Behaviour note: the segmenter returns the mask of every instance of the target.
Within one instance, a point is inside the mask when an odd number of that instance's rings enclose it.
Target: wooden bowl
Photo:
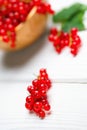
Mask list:
[[[3,42],[1,36],[0,39],[0,49],[2,49],[6,51],[13,51],[20,50],[28,46],[33,43],[33,42],[39,38],[44,31],[46,26],[46,23],[47,15],[42,14],[38,14],[36,10],[38,9],[35,7],[30,11],[30,12],[27,17],[25,22],[20,24],[15,28],[16,34],[16,40],[15,42],[16,46],[15,48],[11,48],[11,42],[7,43]]]

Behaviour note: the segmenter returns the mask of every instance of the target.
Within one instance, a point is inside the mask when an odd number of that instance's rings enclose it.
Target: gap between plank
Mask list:
[[[80,84],[87,84],[87,79],[51,79],[52,83],[67,83]],[[12,82],[10,83],[15,82],[26,82],[24,83],[28,82],[32,82],[33,79],[0,79],[0,82],[7,83],[8,82]]]

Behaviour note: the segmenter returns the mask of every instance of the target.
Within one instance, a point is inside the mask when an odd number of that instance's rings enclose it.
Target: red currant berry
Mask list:
[[[10,18],[6,18],[5,21],[5,22],[7,25],[12,23],[11,19]]]
[[[54,40],[53,46],[56,47],[60,44],[60,39],[57,35]]]
[[[44,105],[48,103],[47,99],[42,99],[42,104]]]
[[[41,0],[33,0],[35,6],[36,5],[37,6],[41,4]]]
[[[40,74],[44,73],[42,72],[46,73],[46,69],[42,68],[41,70],[40,68]]]
[[[0,0],[0,7],[3,3],[3,0]]]
[[[33,108],[31,104],[27,102],[26,101],[25,106],[26,108],[31,111]]]
[[[64,32],[62,37],[63,39],[67,39],[68,41],[69,37],[69,33],[65,32]]]
[[[77,35],[78,29],[76,28],[72,28],[71,31],[71,35],[73,35],[73,36]]]
[[[55,48],[56,52],[58,52],[60,54],[62,50],[61,47],[57,47]]]
[[[53,15],[55,12],[55,11],[51,9],[50,8],[49,13]]]
[[[38,79],[34,79],[32,82],[32,85],[36,87],[37,89],[39,85],[39,80]]]
[[[42,90],[48,91],[46,90],[48,90],[48,86],[46,84],[42,84],[39,86],[39,90],[43,91]]]
[[[23,14],[20,14],[19,19],[22,21],[20,22],[24,22],[26,18],[25,17]]]
[[[51,86],[51,80],[50,79],[46,79],[46,83],[48,90]]]
[[[48,74],[44,72],[40,74],[40,76],[46,78],[44,79],[48,78]]]
[[[55,35],[51,34],[48,36],[48,40],[52,42],[54,41],[54,36]]]
[[[80,44],[78,42],[74,41],[73,41],[71,45],[71,48],[79,48],[80,46]]]
[[[33,109],[37,114],[42,108],[42,103],[40,102],[35,102],[33,108]]]
[[[17,19],[19,19],[19,12],[15,11],[17,12],[14,12],[14,17]]]
[[[0,29],[4,28],[3,27],[3,23],[4,22],[0,21]]]
[[[13,19],[12,23],[14,27],[15,25],[15,28],[18,24],[18,20],[17,19]]]
[[[73,40],[74,41],[79,45],[81,45],[81,40],[79,36],[78,35],[74,37]]]
[[[39,5],[37,8],[37,13],[44,14],[46,14],[46,9],[45,11],[44,3],[43,5]]]
[[[13,7],[13,11],[18,11],[19,8],[17,3],[14,3],[12,7]]]
[[[28,86],[27,89],[30,94],[33,94],[35,90],[34,86]]]
[[[64,39],[60,41],[60,46],[62,50],[65,46],[65,43]]]
[[[56,28],[51,28],[50,33],[50,34],[55,35],[57,35],[58,32]]]
[[[26,97],[26,102],[30,103],[31,104],[35,103],[34,102],[34,100],[32,96],[31,95]]]
[[[7,9],[6,8],[2,8],[1,11],[2,15],[5,16],[3,15],[7,14]]]
[[[65,46],[69,46],[69,40],[67,38],[65,41],[64,39],[64,44]]]
[[[40,99],[41,97],[41,92],[37,90],[36,89],[33,93],[34,98],[36,99]]]
[[[11,9],[12,11],[13,6],[11,2],[9,3],[8,3],[7,7],[10,13]]]
[[[6,30],[2,28],[0,31],[0,35],[2,36],[6,35]]]
[[[40,91],[40,93],[42,97],[45,96],[46,96],[46,89],[45,91],[44,89]]]
[[[13,19],[14,17],[14,13],[13,12],[9,12],[8,16],[9,14],[9,18]]]
[[[50,110],[50,106],[47,102],[45,105],[44,103],[44,110],[49,111]]]
[[[42,109],[40,112],[39,110],[39,114],[38,112],[40,118],[44,119],[43,118],[45,117],[45,113]]]
[[[15,30],[13,25],[12,24],[8,24],[8,30],[12,32]]]
[[[78,52],[78,49],[74,48],[71,49],[71,54],[73,54],[73,56],[76,56]]]
[[[40,77],[39,75],[39,85],[40,83],[39,87],[41,84],[45,84],[46,82],[46,78],[42,76]]]
[[[11,48],[15,48],[16,45],[13,41],[11,44]]]
[[[6,35],[3,36],[3,41],[7,43],[9,42],[9,37]]]

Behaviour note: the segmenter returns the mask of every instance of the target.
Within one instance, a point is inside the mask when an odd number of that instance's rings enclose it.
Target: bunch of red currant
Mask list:
[[[78,33],[78,29],[76,28],[72,28],[69,33],[67,32],[59,31],[55,28],[52,28],[50,31],[50,33],[48,37],[49,41],[51,41],[52,42],[54,47],[56,51],[60,54],[65,47],[69,47],[70,49],[71,55],[72,53],[74,57],[75,56],[78,54],[79,49],[81,46],[81,39],[79,35],[76,33]]]
[[[20,24],[20,23],[25,21],[27,16],[33,7],[36,6],[37,8],[37,12],[40,13],[44,14],[48,13],[53,14],[54,12],[51,8],[50,4],[43,2],[41,1],[43,0],[31,0],[30,2],[26,2],[19,0],[0,0],[0,36],[4,42],[9,43],[7,42],[11,41],[11,47],[15,47],[15,42],[16,36],[15,27]]]
[[[25,106],[28,110],[33,112],[41,118],[44,118],[46,114],[46,113],[50,111],[50,105],[48,101],[47,94],[47,93],[51,86],[51,80],[50,80],[46,71],[46,69],[40,69],[38,78],[33,80],[32,83],[32,85],[28,86],[28,87],[27,89],[30,94],[28,94],[30,95],[26,97],[26,101]]]
[[[51,8],[51,5],[45,2],[42,2],[42,0],[32,0],[32,4],[33,2],[34,6],[37,6],[37,12],[43,14],[48,14],[46,13],[53,14],[54,14],[54,12]]]

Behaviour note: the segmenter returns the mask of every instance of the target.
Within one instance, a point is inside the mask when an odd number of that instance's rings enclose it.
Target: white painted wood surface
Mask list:
[[[49,115],[43,120],[40,119],[36,116],[32,114],[29,114],[25,107],[24,108],[25,98],[27,94],[26,87],[29,83],[23,82],[12,82],[8,83],[9,82],[2,83],[4,82],[0,83],[1,88],[0,91],[0,129],[5,129],[9,130],[14,128],[16,130],[16,128],[28,128],[30,129],[31,127],[35,129],[36,128],[42,128],[46,127],[49,130],[50,127],[54,129],[56,128],[61,130],[65,130],[65,129],[69,130],[70,129],[75,130],[75,129],[79,130],[82,129],[86,130],[87,128],[87,84],[76,84],[58,83],[53,83],[53,87],[50,90],[48,94],[50,103],[52,107],[51,110],[51,115]]]
[[[48,42],[47,37],[47,32],[34,44],[32,45],[28,48],[22,51],[14,53],[8,53],[1,51],[0,52],[0,130],[39,130],[37,129],[44,130],[87,130],[87,31],[79,32],[80,35],[82,39],[82,47],[79,53],[75,58],[70,54],[68,49],[67,49],[60,55],[57,54],[54,50],[52,45]],[[46,68],[53,83],[52,87],[49,92],[49,99],[52,107],[51,112],[52,110],[51,115],[49,115],[43,120],[39,119],[37,116],[28,113],[24,106],[25,102],[25,98],[27,95],[26,87],[27,89],[27,87],[35,77],[38,73],[39,69],[43,67]],[[68,5],[75,1],[76,3],[76,0],[65,0],[61,1],[53,0],[49,0],[55,10],[59,9],[63,7],[67,4]],[[47,31],[48,29],[52,24],[49,20]],[[83,2],[87,4],[87,1],[79,0],[77,1],[82,2]]]

